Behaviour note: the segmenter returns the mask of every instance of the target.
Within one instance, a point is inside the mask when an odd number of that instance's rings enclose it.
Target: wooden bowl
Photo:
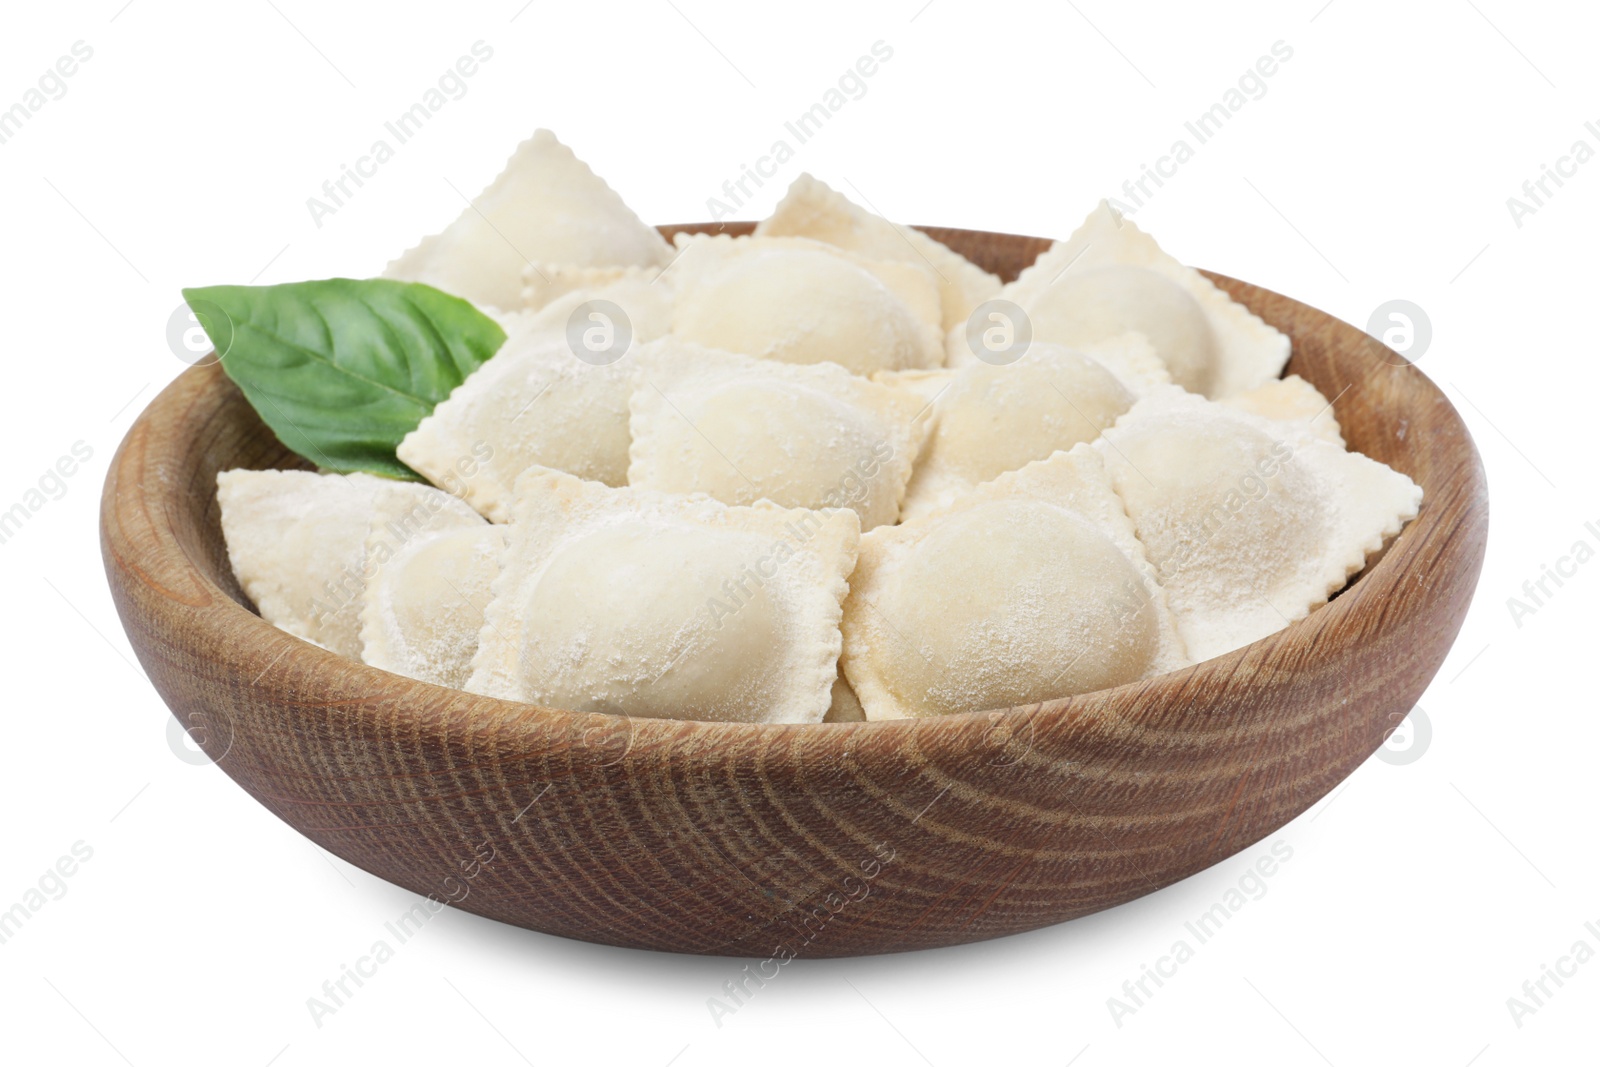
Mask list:
[[[1420,371],[1358,330],[1298,302],[1243,282],[1212,276],[1227,292],[1294,339],[1290,367],[1332,398],[1349,446],[1405,472],[1426,489],[1421,514],[1351,586],[1308,618],[1236,652],[1161,677],[1044,704],[931,719],[811,727],[629,719],[521,705],[412,681],[332,654],[272,627],[253,613],[231,574],[220,533],[214,478],[221,469],[305,466],[279,444],[216,365],[190,368],[152,402],[123,440],[104,487],[100,530],[109,584],[129,638],[157,691],[213,760],[267,808],[318,844],[381,878],[482,915],[556,935],[616,945],[759,958],[848,956],[932,947],[1009,935],[1108,908],[1178,881],[1251,845],[1308,808],[1373,753],[1414,704],[1446,656],[1468,607],[1486,546],[1486,480],[1469,434],[1450,403]],[[930,228],[932,236],[1010,279],[1049,244],[1038,238]]]

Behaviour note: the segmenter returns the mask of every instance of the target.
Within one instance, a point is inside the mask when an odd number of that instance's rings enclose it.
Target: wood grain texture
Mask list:
[[[163,699],[228,774],[284,821],[346,860],[413,891],[447,900],[469,884],[464,909],[552,934],[618,945],[749,957],[854,955],[930,947],[1008,935],[1111,907],[1177,881],[1255,843],[1313,804],[1375,751],[1441,665],[1468,607],[1484,553],[1488,519],[1485,480],[1472,440],[1448,400],[1418,370],[1355,328],[1267,290],[1218,276],[1215,282],[1295,340],[1291,368],[1332,398],[1350,446],[1400,469],[1426,488],[1421,514],[1351,587],[1307,619],[1236,652],[1159,678],[1045,704],[940,719],[805,727],[621,719],[520,705],[410,681],[333,655],[275,629],[249,610],[224,557],[213,480],[221,468],[305,465],[282,449],[217,366],[186,370],[136,421],[113,461],[102,499],[102,546],[110,587],[133,647]],[[1011,278],[1049,243],[1040,239],[953,230],[928,231],[989,269]],[[494,861],[466,884],[461,866],[487,841]]]

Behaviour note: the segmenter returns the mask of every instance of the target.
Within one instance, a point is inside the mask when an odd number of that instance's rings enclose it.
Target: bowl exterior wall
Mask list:
[[[1405,472],[1426,488],[1422,513],[1356,583],[1308,618],[1241,650],[1160,678],[1045,704],[929,720],[804,727],[625,719],[536,708],[418,683],[343,659],[276,630],[249,610],[225,559],[215,498],[215,473],[233,467],[305,466],[278,444],[218,367],[193,367],[162,393],[131,429],[111,466],[102,500],[102,546],[110,588],[133,647],[167,705],[220,767],[284,822],[355,865],[433,899],[531,929],[613,945],[761,958],[841,956],[915,949],[991,938],[1052,924],[1135,899],[1222,860],[1273,832],[1330,791],[1383,743],[1441,666],[1469,605],[1487,541],[1487,491],[1473,441],[1446,398],[1414,366],[1354,328],[1277,294],[1215,275],[1217,283],[1295,340],[1291,368],[1331,397],[1350,446]],[[1013,277],[1048,241],[969,231],[929,231],[989,269]]]

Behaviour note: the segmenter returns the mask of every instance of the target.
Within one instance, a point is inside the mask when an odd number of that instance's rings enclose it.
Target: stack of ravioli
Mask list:
[[[267,621],[330,650],[414,679],[548,707],[646,717],[809,724],[952,714],[1030,704],[1149,678],[1247,645],[1316,610],[1417,514],[1423,493],[1410,479],[1345,447],[1331,404],[1304,380],[1282,374],[1291,343],[1104,204],[1009,285],[924,234],[872,214],[806,175],[749,237],[680,234],[670,245],[552,135],[541,130],[455,222],[394,261],[385,276],[424,282],[468,299],[503,322],[509,340],[403,441],[397,454],[434,486],[358,474],[231,470],[218,476],[223,529],[236,576]],[[1007,343],[985,347],[991,326]]]

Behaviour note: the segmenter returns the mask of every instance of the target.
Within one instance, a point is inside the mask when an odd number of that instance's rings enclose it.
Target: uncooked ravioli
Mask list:
[[[469,677],[489,597],[490,583],[497,573],[506,527],[481,523],[454,528],[430,531],[396,542],[391,532],[378,527],[368,537],[367,557],[374,576],[364,594],[361,616],[362,661],[410,678],[461,689]]]
[[[946,371],[911,372],[903,385],[924,395],[932,429],[907,491],[901,517],[910,518],[950,504],[977,485],[1082,442],[1092,441],[1135,403],[1135,396],[1116,375],[1090,356],[1055,345],[1036,344],[1017,362],[1001,365],[978,363]],[[895,384],[902,376],[882,375],[879,380]]]
[[[1282,379],[1276,379],[1254,389],[1230,397],[1221,402],[1228,406],[1273,420],[1305,423],[1321,438],[1340,448],[1346,445],[1331,401],[1305,379],[1291,374]]]
[[[538,312],[519,315],[516,329],[493,358],[477,369],[404,438],[396,451],[403,461],[436,484],[455,492],[492,521],[507,522],[515,477],[532,465],[547,466],[610,485],[626,484],[630,440],[628,402],[634,379],[633,359],[638,347],[667,331],[667,288],[633,277],[601,288],[566,293]],[[580,323],[574,332],[571,319],[591,301],[604,301],[617,307],[627,319],[626,335],[616,322]],[[591,325],[606,327],[615,351],[593,351],[585,346],[584,332]]]
[[[1145,335],[1165,361],[1173,380],[1194,392],[1208,393],[1214,385],[1218,360],[1217,343],[1209,322],[1197,301],[1176,283],[1145,267],[1113,264],[1066,274],[1027,306],[1035,337],[1071,347],[1086,345],[1129,330]]]
[[[1350,453],[1320,437],[1307,420],[1276,421],[1171,388],[1143,400],[1102,436],[1104,460],[1163,587],[1190,655],[1202,661],[1260,639],[1307,615],[1365,565],[1365,559],[1417,513],[1423,491],[1409,478],[1360,454]]]
[[[1151,237],[1103,201],[1068,240],[1054,244],[1000,294],[1029,314],[1034,340],[1078,345],[1132,329],[1145,335],[1167,363],[1174,381],[1188,390],[1218,399],[1251,389],[1277,378],[1289,356],[1289,339],[1250,312],[1199,273],[1166,254]],[[951,352],[959,357],[961,351],[952,341]]]
[[[613,190],[547,130],[540,130],[517,148],[500,174],[442,233],[427,237],[387,266],[384,277],[423,282],[488,307],[511,311],[522,303],[522,274],[529,265],[560,264],[583,267],[662,266],[672,258],[670,248],[656,230],[643,223]]]
[[[939,365],[943,360],[936,285],[926,271],[901,262],[868,262],[818,242],[797,239],[700,237],[680,237],[681,252],[674,270],[678,295],[673,317],[674,335],[713,348],[791,363],[834,362],[857,374]]]
[[[895,521],[927,423],[915,419],[924,404],[906,393],[856,377],[834,364],[792,365],[718,351],[666,337],[641,350],[631,405],[632,442],[628,481],[631,486],[677,493],[704,492],[727,504],[752,504],[764,498],[786,507],[848,507],[858,512],[863,530]]]
[[[360,611],[363,594],[370,577],[365,546],[373,530],[399,542],[432,530],[482,524],[482,520],[457,498],[432,487],[359,473],[347,475],[292,471],[238,469],[219,472],[216,483],[222,530],[235,576],[264,619],[280,628],[350,658],[361,658]]]
[[[1002,286],[999,279],[921,231],[891,222],[856,205],[810,174],[802,174],[791,186],[771,215],[756,226],[756,236],[794,236],[818,240],[874,259],[902,261],[931,268],[938,281],[941,306],[941,327],[946,330],[960,326],[977,306],[995,295]]]
[[[702,495],[674,496],[630,488],[613,489],[554,471],[533,468],[518,480],[512,523],[468,686],[469,691],[567,709],[641,716],[765,722],[820,722],[829,709],[840,649],[838,622],[848,574],[855,562],[860,527],[853,511],[785,509],[772,504],[732,508]]]
[[[843,669],[870,720],[1004,708],[1107,687],[1171,670],[1187,662],[1167,608],[1096,451],[1082,444],[981,486],[945,510],[865,534],[843,619]]]

